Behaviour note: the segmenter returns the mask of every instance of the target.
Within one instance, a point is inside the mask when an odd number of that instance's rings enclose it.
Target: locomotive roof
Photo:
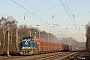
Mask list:
[[[33,37],[29,36],[23,37],[23,40],[26,39],[32,38],[33,40]]]

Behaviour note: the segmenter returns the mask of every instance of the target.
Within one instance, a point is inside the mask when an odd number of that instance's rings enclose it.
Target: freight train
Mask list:
[[[41,42],[38,38],[34,38],[29,36],[30,37],[25,38],[20,42],[19,47],[19,53],[22,55],[29,55],[43,53],[55,52],[62,51],[69,51],[73,48],[69,45],[63,44],[51,42],[45,41],[42,40]]]

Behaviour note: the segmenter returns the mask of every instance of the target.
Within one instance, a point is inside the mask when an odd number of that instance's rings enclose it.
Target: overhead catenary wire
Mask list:
[[[54,8],[58,7],[59,5],[52,7],[49,9],[53,9],[53,13],[52,18],[48,17],[48,16],[42,13],[30,4],[28,1],[24,0],[26,3],[38,12],[43,15],[52,20],[53,20],[53,25],[57,25],[59,24],[54,24],[55,20],[54,22],[54,16],[55,18],[54,13]],[[66,2],[65,2],[66,4],[68,3]],[[47,10],[46,8],[45,10]],[[67,4],[67,6],[68,6],[68,5]],[[69,7],[68,8],[69,10]],[[34,12],[33,11],[33,13],[34,13]],[[70,11],[70,13],[71,13],[71,12]]]
[[[40,10],[38,10],[29,3],[28,1],[24,0],[26,3],[34,9],[37,10],[31,13],[33,13],[38,12],[43,15],[51,19],[53,19],[44,14],[39,11],[49,10],[47,9],[53,9],[60,6],[61,4],[48,8]],[[23,7],[22,0],[21,1],[22,6],[21,4],[22,8]],[[20,14],[13,14],[16,15],[22,15]],[[25,15],[30,13],[24,13]],[[68,2],[72,1],[70,0],[68,1],[66,2]]]
[[[76,27],[75,21],[73,22],[73,20],[72,20],[71,16],[69,14],[65,6],[64,6],[64,4],[63,4],[62,0],[60,0],[60,1],[63,7],[63,6],[67,14],[68,14],[69,17],[73,24],[73,23],[76,29],[77,33],[79,37],[79,33],[77,27]],[[75,18],[74,16],[73,18]],[[74,20],[75,20],[75,19]]]
[[[45,9],[39,10],[34,11],[33,13],[43,11],[55,8],[59,7],[61,4],[51,7]],[[27,4],[31,5],[32,4],[28,3],[28,1],[24,0]],[[68,0],[70,1],[66,1],[69,2],[73,0]],[[32,7],[33,7],[33,6],[32,5]],[[28,13],[27,12],[27,14],[28,14]]]
[[[50,19],[53,19],[44,14],[39,11],[29,3],[25,0],[24,0],[26,3],[38,12],[43,15]],[[33,11],[33,13],[34,13],[34,12]]]
[[[61,3],[64,8],[70,19],[74,25],[77,31],[77,29],[76,24],[74,23],[72,19],[64,5],[62,1],[60,0]]]
[[[76,26],[71,17],[69,14],[62,1],[60,0],[61,3],[64,8],[70,19],[75,26]]]
[[[60,4],[52,7],[51,7],[44,9],[36,11],[33,12],[43,11],[51,9],[53,9],[53,7],[55,8],[60,6],[62,4]],[[68,0],[70,1],[66,1],[69,2],[73,0]]]
[[[75,15],[71,13],[71,12],[67,3],[66,0],[65,1],[65,2],[69,12],[70,12],[71,16],[73,16],[74,22],[76,24],[75,17]],[[77,26],[78,25],[76,25],[76,26]]]
[[[73,18],[74,20],[74,24],[76,24],[75,19],[75,15],[71,13],[71,12],[67,3],[66,0],[65,1],[65,3],[70,14]]]
[[[19,4],[13,0],[12,0],[13,2],[17,4],[17,5],[21,7],[28,12],[34,16],[42,21],[48,25],[50,25],[48,23],[44,21],[40,18],[28,10],[24,7]]]
[[[52,27],[50,24],[46,22],[42,19],[38,17],[38,16],[32,13],[33,13],[26,9],[27,9],[13,0],[12,0],[15,3],[31,14],[34,15],[36,17],[40,20],[42,21],[51,27]],[[53,27],[54,29],[61,33],[61,31],[58,30]],[[75,23],[73,22],[75,24]],[[76,25],[75,25],[76,26]],[[76,27],[77,28],[77,27]]]
[[[36,15],[31,12],[21,5],[13,0],[10,0],[25,10],[37,18],[45,23],[49,26],[52,27],[49,23],[45,22],[44,20],[40,18]],[[59,30],[53,27],[53,28],[59,32],[61,32]]]
[[[49,8],[45,9],[45,10],[49,9],[53,9],[53,13],[52,18],[49,17],[45,15],[39,11],[28,2],[29,1],[23,0],[28,4],[34,9],[41,14],[51,19],[53,19],[53,26],[54,24],[54,8],[58,7],[59,5]],[[42,9],[41,11],[43,11]]]
[[[71,16],[72,14],[66,1],[66,0],[65,1],[65,3],[68,9],[68,11],[70,12]]]
[[[66,0],[65,1],[65,3],[69,12],[71,15],[72,16],[74,15],[72,14],[66,1]]]

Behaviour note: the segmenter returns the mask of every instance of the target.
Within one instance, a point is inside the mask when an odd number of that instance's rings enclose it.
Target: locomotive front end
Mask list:
[[[22,40],[20,43],[20,54],[23,55],[29,55],[36,54],[37,49],[36,45],[36,41],[35,43],[34,39],[24,39],[26,40]]]

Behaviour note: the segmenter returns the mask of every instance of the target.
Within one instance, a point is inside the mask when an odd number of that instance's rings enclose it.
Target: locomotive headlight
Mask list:
[[[22,47],[23,50],[25,47]]]
[[[28,45],[28,42],[26,40],[25,45]]]
[[[31,47],[22,47],[22,49],[31,49]]]
[[[30,49],[31,49],[31,47],[27,47]]]

